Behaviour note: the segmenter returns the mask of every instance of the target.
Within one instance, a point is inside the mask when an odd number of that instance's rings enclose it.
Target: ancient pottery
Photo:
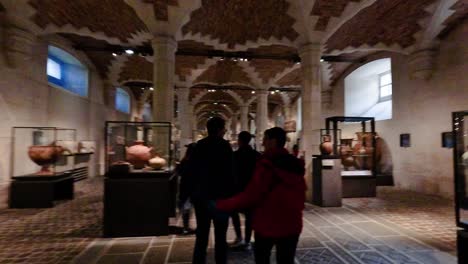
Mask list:
[[[331,141],[331,137],[328,135],[324,135],[322,138],[323,142],[320,145],[320,151],[322,155],[330,155],[333,151],[333,144]]]
[[[126,147],[126,160],[131,163],[134,167],[136,169],[140,169],[144,168],[147,163],[151,158],[151,152],[152,148],[143,145],[144,142],[142,140],[139,140],[135,141],[133,146],[129,147]]]
[[[60,146],[50,146],[30,146],[28,152],[30,159],[38,165],[42,167],[40,171],[35,174],[37,175],[51,175],[54,173],[49,169],[50,165],[54,164],[63,152],[63,148]]]
[[[159,170],[166,166],[167,162],[166,160],[158,156],[155,157],[149,160],[149,166],[154,169],[157,170]]]

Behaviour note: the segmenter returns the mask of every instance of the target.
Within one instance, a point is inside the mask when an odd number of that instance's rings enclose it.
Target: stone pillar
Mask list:
[[[419,50],[413,53],[409,57],[408,62],[410,73],[410,77],[413,79],[418,79],[427,80],[431,78],[434,68],[434,63],[436,52],[434,49],[422,49],[424,50]]]
[[[173,122],[174,114],[174,86],[175,64],[175,54],[177,46],[177,42],[173,38],[165,36],[157,36],[152,41],[152,45],[154,54],[153,75],[153,84],[154,88],[153,95],[153,117],[155,121],[168,122]]]
[[[115,110],[115,102],[116,90],[115,88],[110,81],[104,79],[103,84],[103,88],[104,96],[103,94],[104,99],[104,103],[107,108],[107,120],[116,120]]]
[[[182,87],[177,89],[178,98],[179,124],[181,131],[181,147],[192,142],[192,126],[191,122],[192,120],[193,110],[189,102],[189,95],[190,89],[186,87]]]
[[[20,68],[23,70],[30,70],[31,63],[34,46],[37,40],[34,34],[26,30],[11,24],[7,24],[4,30],[4,34],[5,38],[3,41],[3,48],[5,52],[5,57],[7,65],[14,68]]]
[[[262,144],[264,131],[267,129],[268,119],[268,90],[266,89],[259,89],[256,93],[257,98],[257,102],[256,125],[256,138],[257,150],[263,150]]]
[[[320,44],[316,43],[310,43],[303,46],[299,49],[299,54],[301,58],[301,66],[303,83],[302,84],[302,123],[301,150],[304,151],[306,166],[306,182],[308,186],[307,197],[308,201],[311,201],[312,195],[312,180],[311,176],[312,166],[312,155],[319,154],[320,134],[320,128],[322,127],[321,118],[321,90],[320,59]]]
[[[238,132],[237,130],[238,122],[238,114],[234,114],[232,118],[231,127],[230,126],[231,135],[231,139],[233,140],[237,140],[237,136]]]
[[[249,105],[241,105],[240,108],[240,115],[241,131],[248,131],[248,119],[249,109]]]

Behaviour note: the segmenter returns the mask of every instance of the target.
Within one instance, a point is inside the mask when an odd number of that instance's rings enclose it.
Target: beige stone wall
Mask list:
[[[451,111],[468,110],[468,45],[466,45],[466,37],[468,33],[468,23],[465,22],[450,34],[441,44],[435,60],[435,72],[430,80],[409,79],[408,56],[391,54],[392,62],[393,86],[393,119],[377,122],[377,130],[387,143],[390,150],[393,162],[393,172],[397,187],[421,192],[449,197],[453,197],[453,176],[452,149],[441,148],[441,132],[451,131]],[[323,117],[344,114],[344,82],[342,78],[333,89],[333,101],[330,109],[324,111]],[[400,133],[410,133],[412,146],[408,148],[399,148],[399,137]]]
[[[78,140],[96,140],[98,149],[92,160],[91,173],[95,175],[103,173],[104,154],[103,150],[104,142],[104,120],[129,120],[131,116],[120,113],[108,108],[104,104],[104,97],[103,82],[94,67],[84,55],[73,50],[70,46],[55,39],[44,39],[38,41],[33,50],[33,57],[22,65],[14,67],[7,65],[4,60],[0,60],[0,147],[1,151],[0,160],[0,183],[7,183],[10,178],[11,128],[15,126],[53,126],[77,129]],[[48,85],[46,74],[47,43],[53,43],[73,54],[83,63],[88,66],[90,73],[88,98],[81,97],[64,90]]]

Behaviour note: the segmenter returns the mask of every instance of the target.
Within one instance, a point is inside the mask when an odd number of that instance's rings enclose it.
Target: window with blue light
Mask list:
[[[130,96],[125,90],[121,88],[117,88],[116,90],[115,105],[116,109],[121,112],[125,113],[130,114]]]
[[[64,89],[75,94],[85,97],[88,95],[88,69],[77,59],[66,51],[50,45],[48,49],[47,69],[48,83]]]

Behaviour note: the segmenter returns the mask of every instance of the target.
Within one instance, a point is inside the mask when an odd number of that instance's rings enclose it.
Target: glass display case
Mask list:
[[[456,216],[458,226],[463,228],[468,229],[468,121],[468,111],[464,111],[460,112],[454,112],[452,115],[454,142],[454,158],[455,194]]]
[[[172,125],[168,122],[132,122],[106,121],[106,140],[105,144],[106,154],[106,171],[112,168],[128,166],[131,171],[167,171],[172,169],[173,163],[172,155],[173,149],[173,144],[171,144],[171,135]]]
[[[70,156],[77,152],[76,134],[76,130],[63,128],[51,127],[12,127],[11,171],[12,178],[24,176],[51,176],[72,170],[74,166],[74,159]]]
[[[375,120],[371,117],[344,117],[338,116],[336,117],[330,117],[326,119],[326,128],[324,133],[332,137],[329,138],[340,144],[332,144],[332,153],[335,153],[341,157],[342,169],[342,176],[376,176],[376,163],[376,145]],[[342,129],[338,129],[339,125],[345,128],[346,134]],[[322,138],[324,137],[322,133]]]

